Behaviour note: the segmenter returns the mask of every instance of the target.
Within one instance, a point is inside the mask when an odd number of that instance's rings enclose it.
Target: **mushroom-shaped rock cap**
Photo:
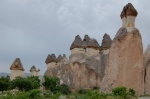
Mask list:
[[[10,70],[20,70],[24,71],[24,69],[22,64],[19,58],[16,58],[12,64],[10,68]]]
[[[112,40],[108,34],[106,32],[103,37],[102,43],[101,46],[102,49],[106,49],[110,48],[112,41]]]
[[[90,39],[91,38],[87,35],[85,35],[83,41],[89,41]]]
[[[75,39],[72,44],[70,48],[70,50],[76,48],[81,48],[82,46],[82,40],[78,34],[75,38]]]
[[[57,62],[60,62],[63,58],[60,54],[57,59]]]
[[[87,48],[99,49],[100,47],[96,39],[90,39],[87,44]]]
[[[134,7],[131,3],[129,3],[125,6],[124,7],[121,13],[120,17],[123,18],[129,16],[135,16],[136,17],[138,13]]]
[[[30,72],[35,71],[36,71],[36,67],[34,66],[33,65],[30,69]]]
[[[50,56],[50,53],[47,57],[47,59],[45,61],[46,64],[53,62],[57,62],[55,54],[51,54]]]
[[[36,70],[36,67],[34,65],[30,68],[30,72],[35,71],[40,71],[40,69]]]

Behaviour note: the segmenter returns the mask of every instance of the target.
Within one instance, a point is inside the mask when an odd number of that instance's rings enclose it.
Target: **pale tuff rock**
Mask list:
[[[75,39],[70,48],[71,52],[71,54],[86,54],[88,56],[93,56],[99,54],[100,50],[99,52],[100,47],[97,41],[95,40],[97,39],[92,39],[87,35],[85,35],[83,40],[82,41],[80,37],[78,34],[75,38]]]
[[[108,34],[106,32],[103,37],[102,44],[101,43],[101,47],[102,51],[104,49],[109,49],[111,46],[112,40]]]
[[[69,55],[69,60],[60,61],[62,60],[62,56],[57,57],[57,63],[56,61],[50,62],[51,58],[47,58],[46,64],[51,68],[46,69],[45,75],[51,76],[53,77],[55,76],[60,78],[61,82],[62,83],[67,84],[71,90],[76,90],[83,89],[92,88],[96,86],[100,88],[102,92],[111,92],[112,88],[120,86],[124,86],[128,88],[133,88],[139,94],[137,95],[142,95],[144,91],[144,71],[143,52],[142,39],[139,30],[135,27],[134,22],[135,24],[135,17],[137,16],[137,12],[133,6],[129,2],[124,8],[121,14],[121,16],[123,24],[112,41],[109,35],[105,34],[102,41],[101,48],[98,43],[95,39],[91,39],[88,35],[85,35],[83,41],[78,34],[70,47],[71,53],[70,57]],[[145,63],[149,64],[149,59]],[[149,79],[148,75],[146,79]],[[147,66],[147,68],[150,67],[150,66]],[[47,56],[50,57],[52,56]]]
[[[133,27],[130,31],[126,30],[129,28],[123,27],[121,28],[120,28],[114,39],[110,49],[109,56],[109,61],[108,66],[106,66],[105,76],[102,82],[101,88],[102,90],[107,92],[111,91],[112,88],[119,86],[124,86],[128,88],[132,88],[136,90],[140,96],[144,91],[144,74],[143,57],[143,52],[142,39],[138,29],[134,28]]]
[[[136,10],[131,3],[128,3],[123,9],[120,16],[122,20],[122,27],[129,27],[127,28],[130,32],[130,28],[134,28],[135,26],[135,18],[137,15],[138,14]]]
[[[149,94],[150,96],[150,46],[149,44],[144,53],[144,60],[145,74],[145,87],[144,94]]]
[[[11,72],[10,79],[12,80],[19,76],[22,77],[24,77],[24,69],[20,59],[18,58],[16,58],[12,64],[10,68]]]
[[[31,76],[39,76],[39,70],[40,72],[39,68],[38,71],[34,65],[30,68],[30,72]]]

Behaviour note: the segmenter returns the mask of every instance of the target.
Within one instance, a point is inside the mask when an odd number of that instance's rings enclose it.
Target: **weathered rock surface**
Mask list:
[[[109,49],[111,45],[112,41],[112,40],[109,35],[105,33],[103,37],[102,43],[101,46],[102,49]]]
[[[111,46],[109,56],[109,63],[107,67],[106,66],[105,76],[102,82],[103,82],[101,86],[102,90],[105,91],[111,91],[111,89],[117,86],[124,86],[128,88],[134,88],[140,95],[143,94],[144,82],[144,75],[143,56],[143,49],[141,36],[139,32],[135,27],[132,31],[133,32],[128,32],[125,28],[121,28],[118,32]]]
[[[51,54],[50,56],[50,53],[47,57],[47,59],[45,61],[46,64],[53,62],[57,62],[57,60],[55,54]]]
[[[145,74],[145,88],[144,92],[145,94],[149,94],[150,96],[150,45],[148,45],[148,46],[144,53],[144,60]]]
[[[22,64],[20,60],[20,58],[16,58],[12,64],[10,68],[10,70],[20,70],[24,71],[23,65]]]
[[[38,71],[34,65],[30,68],[30,72],[36,71],[36,72],[40,71],[38,68]]]
[[[135,19],[138,13],[131,3],[129,3],[124,7],[122,12],[121,15],[120,14],[123,23],[122,26],[117,33],[113,41],[111,39],[109,35],[105,34],[102,41],[101,48],[98,43],[95,39],[91,39],[88,35],[85,35],[83,41],[78,34],[70,47],[71,53],[69,60],[66,59],[62,61],[58,61],[58,60],[62,60],[62,56],[58,57],[56,62],[49,64],[51,59],[49,55],[45,62],[47,63],[49,67],[45,73],[45,75],[52,76],[56,76],[60,78],[61,79],[61,83],[67,84],[71,90],[76,90],[84,88],[86,88],[84,89],[96,87],[94,86],[100,87],[101,91],[105,92],[109,92],[115,87],[120,86],[124,86],[128,88],[132,88],[136,90],[138,93],[138,95],[142,95],[144,91],[144,73],[143,50],[141,34],[137,28],[135,28]],[[149,58],[147,62],[146,60],[146,64],[149,64]],[[147,75],[148,79],[150,78]]]
[[[125,6],[124,7],[120,15],[121,18],[129,16],[137,16],[138,13],[134,7],[131,3],[129,3]]]
[[[103,77],[104,77],[105,65],[106,64],[108,60],[107,59],[108,55],[106,54],[99,55],[91,57],[89,57],[84,54],[75,54],[71,55],[67,64],[65,63],[58,63],[60,64],[52,68],[47,70],[45,73],[45,75],[51,76],[58,77],[61,79],[61,83],[67,84],[70,88],[72,90],[78,90],[84,88],[86,89],[96,87],[100,87],[100,83]]]

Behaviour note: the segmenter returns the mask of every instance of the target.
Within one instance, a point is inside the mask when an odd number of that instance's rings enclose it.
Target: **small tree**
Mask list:
[[[40,81],[38,77],[32,76],[31,77],[23,78],[19,77],[15,77],[17,78],[15,79],[11,82],[11,86],[12,88],[16,88],[21,91],[28,91],[34,89],[38,89],[40,86]]]
[[[114,88],[112,91],[113,95],[117,96],[121,96],[126,97],[127,95],[127,88],[122,86],[121,86]]]
[[[5,77],[2,76],[0,79],[0,92],[1,90],[3,94],[3,90],[4,91],[9,89],[10,82],[10,80],[9,76]]]
[[[134,96],[135,96],[136,93],[134,89],[133,88],[129,88],[129,92],[128,90],[129,95]]]
[[[60,89],[59,84],[60,86],[60,79],[58,77],[54,77],[44,76],[44,82],[42,83],[44,87],[48,90],[49,90],[54,93],[55,93]]]

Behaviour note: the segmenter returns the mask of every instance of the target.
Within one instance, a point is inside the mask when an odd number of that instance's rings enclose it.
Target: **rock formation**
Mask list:
[[[150,45],[148,45],[148,46],[144,53],[144,62],[145,72],[145,76],[144,74],[145,78],[145,87],[144,94],[146,94],[150,95]]]
[[[127,24],[125,25],[124,25],[120,28],[115,37],[112,44],[111,45],[109,55],[109,63],[107,67],[106,66],[105,76],[102,82],[101,88],[103,92],[104,91],[109,92],[113,88],[119,86],[124,86],[128,88],[134,88],[140,95],[143,94],[144,84],[144,74],[143,57],[143,51],[142,40],[141,35],[138,29],[134,27],[134,22],[136,15],[137,17],[137,12],[134,8],[131,3],[128,3],[124,8],[121,14],[121,18],[123,19],[123,24]],[[125,20],[122,18],[126,18],[126,20]]]
[[[49,67],[45,73],[45,75],[53,76],[56,77],[56,76],[60,78],[61,79],[61,83],[67,84],[72,91],[74,90],[78,90],[82,88],[88,88],[99,87],[100,85],[100,83],[104,75],[105,68],[106,62],[107,64],[108,53],[103,53],[103,51],[100,54],[100,47],[98,43],[95,39],[91,39],[88,35],[85,35],[83,40],[81,39],[79,35],[77,35],[70,48],[71,52],[71,54],[68,61],[65,57],[65,59],[64,61],[60,61],[63,60],[63,59],[61,55],[58,56],[57,61],[55,66],[51,65],[48,64]],[[108,45],[107,43],[111,43],[106,41],[106,45]],[[46,63],[48,63],[47,61],[48,57],[46,60]],[[47,56],[50,57],[50,55]],[[109,39],[111,40],[110,37]],[[82,48],[82,52],[81,50]],[[102,49],[104,50],[106,49]],[[74,50],[75,49],[77,50]]]
[[[122,26],[118,31],[115,37],[112,41],[109,35],[108,34],[104,34],[101,46],[99,46],[98,41],[97,43],[96,39],[92,39],[87,35],[85,35],[83,41],[78,34],[70,47],[71,54],[68,60],[60,55],[56,58],[57,57],[53,54],[48,56],[45,62],[48,66],[47,71],[46,69],[45,75],[57,77],[59,77],[61,81],[61,83],[67,84],[72,91],[81,89],[85,88],[86,89],[96,87],[100,87],[101,91],[105,92],[109,92],[115,87],[120,86],[124,86],[128,88],[132,88],[136,90],[138,93],[138,95],[142,95],[144,91],[144,75],[143,54],[143,50],[141,34],[137,28],[135,28],[135,19],[138,13],[131,3],[128,3],[123,9],[122,13],[121,11]]]
[[[34,65],[30,68],[30,72],[31,76],[39,76],[39,70],[40,72],[39,68],[38,71]]]
[[[12,80],[19,76],[22,77],[24,77],[24,69],[20,59],[18,58],[16,58],[12,64],[10,68],[11,72],[10,79]]]

